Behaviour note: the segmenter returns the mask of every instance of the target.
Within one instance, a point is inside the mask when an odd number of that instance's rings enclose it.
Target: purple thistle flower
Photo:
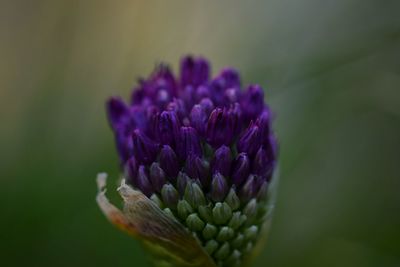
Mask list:
[[[214,78],[210,78],[210,66],[206,59],[189,56],[181,59],[180,74],[176,76],[166,64],[159,65],[148,78],[140,80],[132,95],[130,105],[117,97],[110,98],[106,104],[106,108],[110,125],[115,135],[117,149],[127,183],[135,189],[140,191],[158,206],[192,232],[202,241],[202,245],[219,266],[229,266],[241,261],[246,252],[257,240],[257,231],[262,225],[261,218],[265,217],[264,205],[268,200],[270,184],[277,162],[278,146],[271,124],[271,111],[264,101],[264,90],[258,85],[250,85],[243,91],[239,72],[232,68],[225,68]]]

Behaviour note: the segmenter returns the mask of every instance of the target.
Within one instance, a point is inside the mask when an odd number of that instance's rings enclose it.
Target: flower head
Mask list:
[[[127,192],[144,195],[142,199],[150,201],[151,210],[166,214],[173,225],[182,227],[184,233],[195,237],[195,243],[209,258],[210,266],[239,266],[250,257],[254,247],[259,241],[268,212],[269,190],[277,159],[277,143],[271,128],[271,113],[264,101],[264,90],[258,85],[252,85],[242,89],[239,73],[231,68],[223,69],[214,79],[210,79],[210,67],[207,59],[188,56],[181,60],[180,77],[175,77],[169,67],[161,65],[146,79],[140,80],[138,88],[134,90],[130,105],[116,96],[107,101],[107,112],[111,127],[115,135],[117,149],[127,184],[122,187]],[[135,233],[151,235],[156,235],[135,229]],[[137,211],[136,217],[145,211]],[[144,220],[140,216],[134,220]]]

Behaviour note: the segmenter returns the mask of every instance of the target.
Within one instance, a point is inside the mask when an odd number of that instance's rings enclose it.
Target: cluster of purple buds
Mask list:
[[[194,234],[205,250],[219,266],[239,266],[243,258],[251,250],[258,238],[260,229],[266,214],[265,203],[268,198],[268,190],[277,160],[277,142],[271,130],[271,112],[264,102],[264,90],[258,85],[249,85],[243,90],[238,72],[231,68],[225,68],[214,78],[210,79],[210,66],[206,59],[188,56],[182,59],[179,77],[175,77],[167,65],[159,65],[149,78],[140,80],[138,86],[134,89],[129,105],[116,96],[108,100],[107,109],[109,120],[114,133],[121,166],[128,184],[140,191],[153,201],[165,212],[180,222],[185,227]]]

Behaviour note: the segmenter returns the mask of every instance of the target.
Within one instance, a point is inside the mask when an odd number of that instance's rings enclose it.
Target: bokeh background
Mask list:
[[[354,267],[400,267],[400,1],[346,0],[327,1],[307,0],[229,1],[151,1],[53,0],[20,1],[0,1],[0,266],[122,266],[150,266],[139,244],[110,225],[100,212],[95,202],[95,174],[106,170],[116,180],[119,172],[112,134],[108,126],[104,110],[104,100],[111,95],[128,96],[137,78],[148,74],[157,62],[171,62],[176,71],[179,58],[186,53],[205,56],[212,60],[214,75],[220,67],[229,65],[240,69],[244,83],[257,82],[265,88],[266,99],[276,113],[275,126],[281,145],[279,192],[270,240],[255,266]]]

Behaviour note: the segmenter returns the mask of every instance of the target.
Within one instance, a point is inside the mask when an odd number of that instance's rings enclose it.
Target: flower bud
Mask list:
[[[233,136],[233,131],[232,126],[228,112],[226,109],[216,108],[210,115],[207,125],[206,131],[207,141],[215,148],[217,148],[224,144],[229,146],[232,140]]]
[[[115,141],[119,157],[122,164],[124,164],[132,155],[133,150],[132,139],[123,132],[116,130],[115,137]]]
[[[202,231],[205,225],[205,224],[199,217],[196,213],[193,213],[188,216],[186,220],[186,224],[190,230],[195,231]]]
[[[258,232],[258,227],[254,225],[251,226],[244,231],[244,239],[248,241],[250,240],[254,240],[257,236]]]
[[[132,106],[134,107],[130,107],[130,121],[127,125],[131,124],[133,129],[134,128],[139,129],[145,132],[145,129],[149,126],[148,123],[149,123],[148,120],[146,113],[146,109],[148,109],[144,107]]]
[[[226,146],[224,145],[220,147],[215,151],[214,158],[212,164],[212,173],[214,173],[218,172],[225,176],[229,176],[232,160],[231,150]]]
[[[238,248],[242,247],[242,246],[244,242],[244,235],[240,233],[236,236],[236,237],[231,243],[233,248]]]
[[[183,89],[180,96],[181,98],[184,102],[187,109],[190,110],[196,102],[196,88],[191,85],[186,85]]]
[[[181,62],[181,85],[184,86],[188,85],[192,85],[195,87],[207,82],[209,78],[209,71],[210,73],[208,62],[202,58],[197,58],[197,59],[190,56],[183,58]]]
[[[145,119],[146,123],[142,126],[145,130],[145,134],[152,139],[155,140],[158,138],[157,133],[159,114],[159,109],[156,105],[151,105],[146,108],[145,109]]]
[[[253,173],[263,177],[268,174],[272,172],[272,159],[269,158],[267,153],[266,150],[261,147],[260,147],[256,154],[254,159],[253,162],[253,168],[252,166]]]
[[[191,126],[195,128],[200,136],[204,137],[205,135],[205,131],[207,123],[208,117],[207,113],[201,105],[197,104],[198,105],[194,105],[191,111],[190,116]]]
[[[232,104],[238,101],[240,98],[239,92],[241,92],[236,88],[230,88],[226,90],[224,94],[224,101],[227,103]]]
[[[267,181],[263,181],[257,194],[257,199],[260,200],[265,200],[267,196],[268,192],[268,183]]]
[[[237,265],[237,262],[238,264],[240,258],[242,255],[242,253],[236,249],[235,249],[225,261],[224,261],[227,266],[233,266]]]
[[[210,182],[209,165],[207,161],[201,159],[197,156],[193,154],[190,154],[186,161],[185,168],[186,173],[190,176],[189,177],[195,180],[199,180],[204,187],[208,186]]]
[[[175,219],[175,215],[173,213],[170,208],[166,208],[162,210],[164,211],[163,212],[167,214],[170,218]]]
[[[234,212],[230,221],[229,222],[228,226],[235,230],[236,230],[247,220],[247,216],[238,211],[239,212]]]
[[[175,153],[172,148],[168,145],[164,145],[161,150],[160,154],[159,163],[160,161],[160,166],[165,172],[168,178],[171,182],[175,182],[179,171],[179,166],[177,157]]]
[[[136,159],[140,162],[145,164],[149,164],[155,160],[158,150],[158,146],[150,139],[145,135],[143,134],[141,130],[137,129],[133,131],[132,138],[133,150],[135,154]]]
[[[158,207],[162,209],[164,206],[164,204],[157,194],[152,194],[150,198]]]
[[[179,120],[176,113],[173,111],[164,111],[159,115],[158,128],[158,137],[161,143],[173,146],[175,145],[175,139],[178,134],[179,134],[180,124]]]
[[[229,256],[230,251],[230,247],[229,243],[225,242],[215,253],[215,258],[219,260],[223,260]]]
[[[211,207],[208,205],[201,205],[198,207],[198,211],[199,215],[203,220],[208,222],[211,223],[213,222],[212,211]]]
[[[234,237],[235,232],[234,231],[232,228],[225,226],[223,226],[219,232],[216,238],[216,240],[220,242],[224,242],[229,240]]]
[[[252,242],[248,242],[244,249],[243,250],[245,254],[251,253],[252,249],[253,251],[254,246]]]
[[[137,179],[135,184],[136,184],[138,189],[139,189],[148,197],[150,197],[154,191],[154,190],[148,178],[148,175],[146,171],[145,166],[141,165],[139,167]]]
[[[232,182],[238,187],[242,185],[244,181],[248,178],[250,170],[250,160],[247,155],[246,153],[239,153],[233,165],[233,169],[231,175]]]
[[[210,239],[212,240],[209,240],[206,244],[204,248],[206,252],[210,255],[211,255],[216,251],[219,246],[218,242],[214,240]]]
[[[218,106],[223,106],[224,104],[224,94],[226,89],[224,77],[219,76],[217,77],[211,81],[209,89],[210,93],[210,97],[211,97],[213,102]]]
[[[240,138],[237,143],[237,148],[239,152],[244,152],[248,154],[251,157],[257,152],[261,145],[261,143],[258,126],[253,123],[245,131]]]
[[[220,72],[219,77],[223,78],[225,83],[225,88],[240,88],[241,83],[239,74],[236,69],[230,68],[225,68]]]
[[[138,165],[136,160],[135,157],[132,156],[130,159],[129,158],[125,164],[124,171],[124,175],[127,181],[127,183],[137,187],[136,180],[137,182],[138,169]]]
[[[202,235],[204,239],[208,240],[212,238],[216,235],[218,231],[217,227],[211,224],[207,223],[202,232]]]
[[[214,105],[212,101],[210,100],[212,99],[207,98],[203,98],[200,102],[199,104],[203,109],[206,113],[208,118],[209,116],[213,110],[214,109]]]
[[[183,100],[178,98],[174,98],[167,106],[166,110],[175,112],[175,113],[181,121],[185,118],[186,114],[186,109],[185,104]]]
[[[232,211],[228,204],[219,202],[215,204],[215,205],[212,212],[213,212],[213,218],[215,223],[220,224],[225,224],[231,219],[232,215]]]
[[[189,215],[189,214],[193,213],[193,209],[190,205],[186,200],[179,200],[177,205],[177,209],[179,217],[183,220],[187,220],[186,219]]]
[[[155,98],[155,102],[159,108],[164,109],[171,100],[172,96],[171,96],[166,88],[163,88],[162,85],[161,86],[156,94]]]
[[[214,174],[213,177],[211,185],[211,195],[210,193],[211,199],[215,202],[220,202],[224,200],[226,195],[228,192],[229,188],[225,178],[218,172]]]
[[[278,150],[278,144],[276,139],[274,135],[270,134],[268,138],[264,143],[264,145],[267,155],[268,161],[268,165],[266,168],[265,173],[264,175],[267,181],[269,182],[272,177],[274,169],[275,169],[277,156]]]
[[[200,102],[203,98],[208,98],[210,95],[210,93],[207,85],[201,85],[197,87],[195,94],[195,99],[196,103]]]
[[[183,195],[185,191],[187,185],[191,180],[187,175],[187,174],[183,172],[179,172],[177,178],[177,188],[180,195]]]
[[[240,206],[240,200],[236,193],[236,192],[232,187],[229,191],[228,195],[226,196],[225,201],[231,208],[233,210],[237,210]]]
[[[257,200],[254,198],[247,203],[247,204],[243,210],[243,214],[247,216],[248,219],[253,219],[257,212]]]
[[[201,205],[205,205],[206,203],[205,197],[203,192],[202,190],[197,183],[193,182],[189,182],[186,187],[185,191],[184,198],[192,207],[196,208]]]
[[[230,119],[231,126],[233,131],[234,139],[240,133],[243,127],[242,112],[240,105],[237,103],[236,103],[232,105],[228,111]]]
[[[175,209],[177,205],[179,199],[179,195],[177,191],[173,185],[169,184],[166,184],[162,187],[161,194],[164,204],[171,209]]]
[[[264,109],[262,113],[259,116],[257,120],[257,124],[259,127],[260,131],[260,135],[263,141],[264,140],[268,139],[269,136],[271,131],[271,122],[272,118],[271,117],[271,113],[268,109]]]
[[[161,190],[163,186],[166,182],[166,179],[165,174],[163,170],[157,162],[154,162],[150,167],[150,179],[154,189],[158,192],[161,192]]]
[[[257,183],[256,178],[254,175],[250,175],[244,184],[241,188],[239,195],[240,199],[244,202],[246,202],[253,198],[254,197],[256,197],[257,191]]]
[[[110,123],[112,127],[120,123],[129,116],[129,110],[128,108],[122,99],[118,97],[112,97],[107,101],[106,105],[106,109],[108,114],[108,118]]]
[[[195,129],[191,127],[180,127],[180,132],[177,143],[177,153],[179,157],[183,160],[185,160],[188,156],[192,154],[200,157],[202,154],[202,152],[199,138]]]
[[[249,120],[255,119],[262,111],[264,107],[264,93],[262,88],[258,85],[250,85],[247,89],[242,101],[242,106],[245,117]]]
[[[148,81],[145,82],[144,86],[145,94],[149,97],[153,99],[155,98],[155,94],[160,91],[166,91],[166,95],[167,94],[171,96],[175,96],[177,87],[176,81],[174,76],[170,68],[165,64],[160,64],[151,75]]]

